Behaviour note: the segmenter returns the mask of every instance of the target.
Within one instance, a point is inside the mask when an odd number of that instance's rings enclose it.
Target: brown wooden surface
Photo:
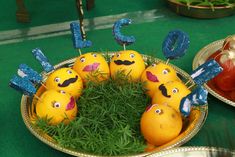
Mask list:
[[[24,0],[16,0],[17,9],[16,14],[16,18],[18,22],[30,22],[29,14],[24,4]],[[76,0],[76,5],[79,15],[80,24],[82,20],[83,22],[83,12],[81,15],[80,11],[79,11],[82,6],[81,0]],[[95,0],[86,0],[86,8],[87,10],[91,10],[94,6],[95,2]],[[83,30],[82,32],[84,32]]]
[[[29,14],[24,4],[24,0],[16,0],[17,8],[16,14],[16,18],[18,22],[28,22],[30,21]]]

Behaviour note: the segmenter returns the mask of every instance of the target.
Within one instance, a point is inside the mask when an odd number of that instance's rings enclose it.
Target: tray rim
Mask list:
[[[194,5],[190,5],[189,9],[190,8],[201,9],[207,9],[208,11],[208,9],[212,10],[212,8],[211,7],[201,6]],[[235,6],[235,2],[234,4],[231,5],[233,6],[214,6],[214,9],[231,9]],[[169,2],[174,3],[181,6],[188,7],[188,6],[182,3],[178,2],[175,0],[168,0]]]
[[[21,113],[23,120],[23,121],[30,132],[38,139],[49,146],[55,149],[73,156],[94,157],[104,157],[104,156],[81,152],[60,146],[51,140],[50,136],[47,136],[38,129],[35,128],[30,120],[28,113],[28,109],[27,106],[30,99],[31,98],[25,95],[22,95],[21,104]],[[201,128],[204,124],[207,118],[208,112],[208,104],[203,105],[204,109],[200,112],[200,116],[197,120],[196,124],[190,133],[188,134],[182,139],[173,144],[162,149],[160,150],[167,150],[184,144],[194,137],[200,130]],[[71,65],[73,64],[77,57],[71,59],[69,59],[59,63],[54,66],[55,70],[56,69],[66,64]],[[125,156],[132,157],[138,157],[147,156],[159,152],[159,150],[156,150],[152,152],[145,152],[140,154],[128,155],[124,155],[121,157]],[[183,70],[176,66],[172,64],[168,63],[170,65],[182,75],[186,77],[190,75]],[[159,62],[166,62],[158,58],[147,55],[145,55],[141,54],[146,62],[147,57],[148,58],[154,59],[154,61]],[[115,53],[112,52],[108,52],[108,55],[111,56]],[[192,84],[193,82],[194,81],[190,78],[186,78],[189,79]],[[47,74],[44,72],[42,72],[42,76],[43,75]],[[43,77],[44,79],[45,81],[45,77]]]
[[[166,0],[168,4],[170,9],[172,10],[177,14],[184,15],[184,16],[196,18],[203,19],[220,18],[233,15],[235,14],[235,3],[234,3],[229,6],[213,6],[215,7],[200,6],[192,5],[188,6],[185,4],[178,2],[175,0]]]
[[[178,153],[182,153],[180,154],[184,157],[185,155],[185,153],[192,152],[190,153],[197,152],[203,152],[208,153],[212,152],[225,151],[229,151],[228,149],[217,147],[219,148],[214,147],[204,146],[187,146],[183,147],[173,148],[169,150],[165,150],[161,152],[157,153],[154,154],[149,156],[150,157],[168,157],[166,156],[171,154]],[[232,154],[235,155],[235,152],[233,151],[232,150]]]
[[[220,46],[222,47],[223,42],[224,44],[224,39],[220,39],[222,40],[218,40],[211,43],[205,46],[201,49],[198,51],[193,60],[192,68],[193,70],[197,68],[199,63],[198,63],[199,61],[205,53],[203,52],[210,50],[212,48],[217,48],[215,47]],[[204,84],[204,87],[207,89],[209,93],[218,99],[234,107],[235,107],[235,102],[228,99],[220,95],[209,87],[207,84]],[[207,58],[205,58],[206,60],[209,56],[210,55],[214,53],[215,52],[210,51],[210,54],[209,52],[207,57],[206,55]]]

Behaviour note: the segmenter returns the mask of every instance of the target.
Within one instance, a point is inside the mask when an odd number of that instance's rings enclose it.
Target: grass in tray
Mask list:
[[[61,124],[54,126],[49,126],[45,120],[41,119],[37,121],[36,125],[46,133],[53,137],[58,143],[60,145],[67,148],[71,148],[81,152],[90,153],[98,155],[120,155],[135,154],[143,152],[146,146],[143,138],[140,132],[140,118],[146,107],[150,103],[150,99],[144,94],[142,83],[139,82],[135,83],[129,83],[123,76],[115,81],[111,79],[103,83],[97,84],[89,82],[84,90],[82,95],[77,102],[78,108],[78,115],[76,119],[67,125]]]

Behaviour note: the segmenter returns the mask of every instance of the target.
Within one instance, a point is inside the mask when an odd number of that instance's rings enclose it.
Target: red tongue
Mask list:
[[[148,80],[154,82],[159,82],[158,78],[156,77],[158,76],[156,76],[149,71],[146,71],[146,75]]]
[[[83,71],[89,72],[94,71],[99,67],[100,63],[96,63],[95,61],[95,63],[88,65],[83,68]]]
[[[71,96],[70,101],[67,105],[66,107],[66,111],[73,109],[75,106],[75,101],[73,97],[72,98]]]

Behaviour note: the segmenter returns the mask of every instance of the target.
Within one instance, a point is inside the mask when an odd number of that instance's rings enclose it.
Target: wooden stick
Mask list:
[[[126,47],[124,43],[123,45],[123,49],[126,50]]]
[[[46,89],[48,89],[44,83],[42,82],[39,83]]]
[[[167,59],[166,64],[168,64],[170,60],[171,59]]]
[[[86,37],[86,35],[84,27],[84,23],[83,19],[84,21],[84,16],[83,7],[82,0],[76,0],[77,10],[79,15],[80,27],[82,35],[82,38],[85,39]]]
[[[78,49],[78,50],[80,57],[82,53],[81,50],[82,49]]]
[[[41,98],[39,97],[35,94],[34,93],[34,97],[38,100],[42,102]]]

